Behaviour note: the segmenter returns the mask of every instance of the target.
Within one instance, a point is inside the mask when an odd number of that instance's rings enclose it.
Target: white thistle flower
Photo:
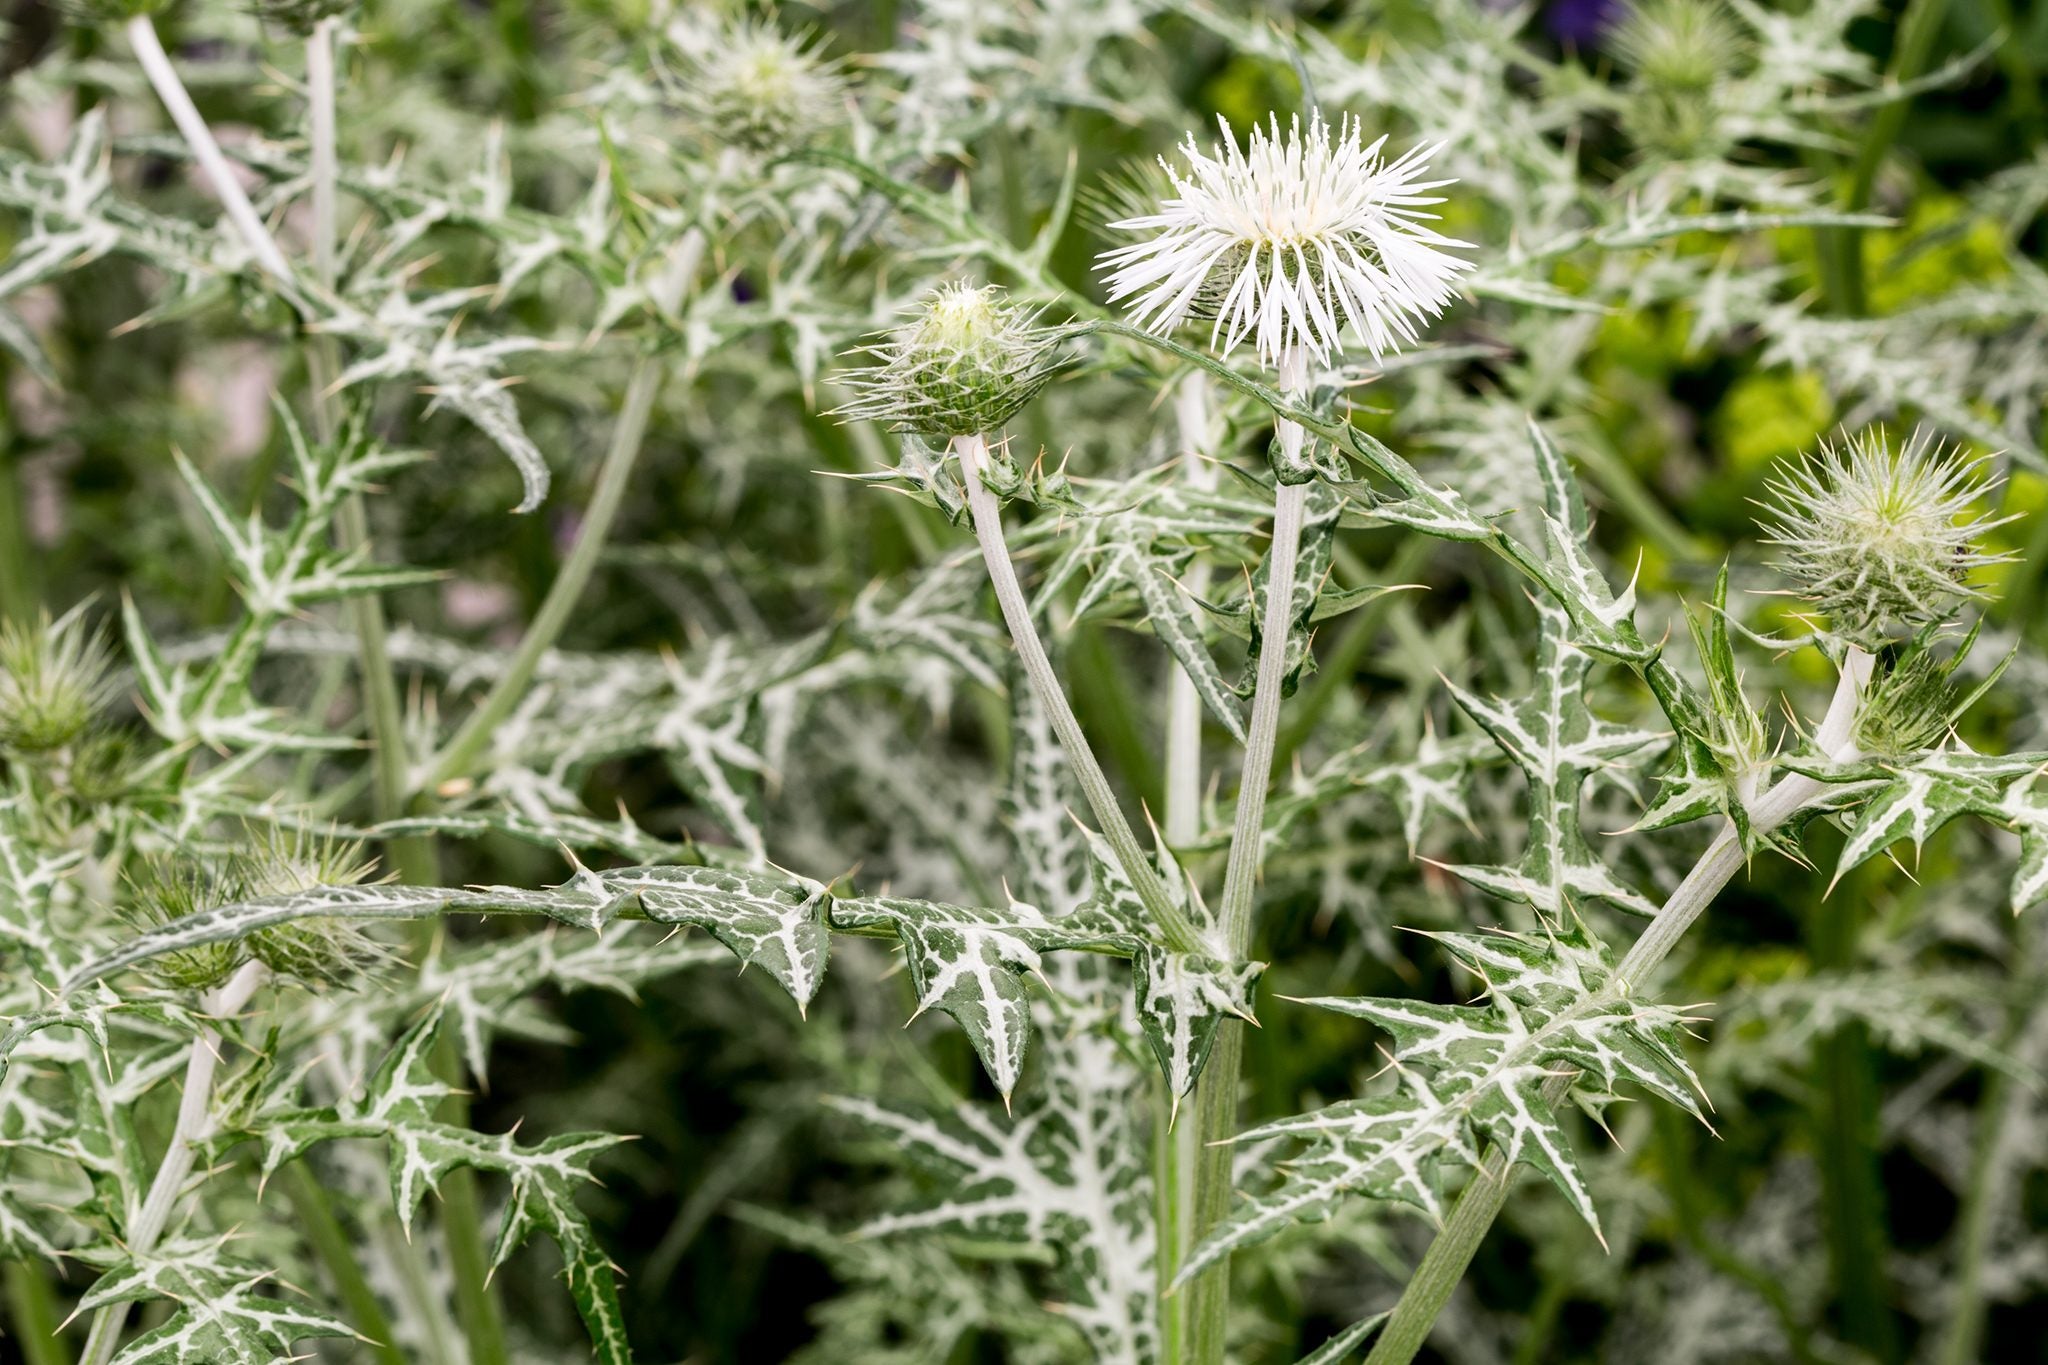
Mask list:
[[[1432,148],[1420,148],[1390,162],[1380,157],[1385,137],[1365,145],[1358,121],[1347,116],[1336,132],[1316,113],[1305,130],[1296,118],[1283,135],[1276,121],[1253,127],[1243,148],[1221,118],[1222,144],[1205,153],[1191,134],[1181,148],[1187,172],[1161,160],[1175,192],[1157,212],[1125,218],[1111,227],[1154,235],[1100,255],[1112,301],[1131,300],[1132,323],[1161,334],[1191,317],[1214,318],[1211,343],[1227,353],[1250,335],[1262,360],[1274,366],[1291,350],[1326,360],[1349,330],[1377,357],[1415,339],[1418,321],[1439,314],[1454,297],[1456,278],[1471,265],[1443,250],[1468,246],[1429,229],[1425,207],[1442,201],[1428,192],[1453,182],[1423,179]]]

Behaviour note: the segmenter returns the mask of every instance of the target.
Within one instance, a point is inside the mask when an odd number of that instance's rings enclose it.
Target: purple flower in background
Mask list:
[[[1552,0],[1545,10],[1544,25],[1559,43],[1588,49],[1597,44],[1603,34],[1624,16],[1627,8],[1623,0]]]

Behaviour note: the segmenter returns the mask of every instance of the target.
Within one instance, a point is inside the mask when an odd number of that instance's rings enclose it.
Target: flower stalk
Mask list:
[[[215,1131],[211,1102],[214,1080],[221,1057],[222,1030],[203,1026],[189,1051],[177,1119],[172,1136],[135,1219],[124,1232],[127,1253],[139,1257],[153,1249],[163,1233],[194,1164],[197,1147]],[[266,970],[259,961],[244,963],[228,981],[204,997],[203,1012],[216,1021],[231,1021],[248,1003],[265,978]],[[81,1365],[106,1365],[115,1352],[130,1304],[123,1302],[103,1306],[93,1318]]]
[[[1243,960],[1251,946],[1254,897],[1263,855],[1263,822],[1277,737],[1308,484],[1277,482],[1266,595],[1260,629],[1261,646],[1248,727],[1246,749],[1219,911],[1219,931],[1230,959]],[[1226,1217],[1234,1183],[1232,1137],[1237,1133],[1244,1025],[1227,1019],[1220,1027],[1215,1049],[1197,1089],[1195,1204],[1188,1235],[1192,1245]],[[1190,1361],[1198,1365],[1221,1365],[1227,1346],[1230,1259],[1226,1258],[1195,1280],[1189,1289]],[[1306,388],[1306,351],[1293,345],[1280,355],[1280,389],[1290,401],[1298,401]],[[1286,464],[1297,464],[1307,434],[1297,422],[1277,417],[1276,434]]]
[[[1200,1125],[1172,1123],[1172,1098],[1162,1085],[1162,1101],[1156,1112],[1153,1136],[1155,1161],[1156,1267],[1163,1360],[1178,1363],[1184,1349],[1186,1300],[1167,1293],[1191,1244],[1197,1214],[1196,1199]],[[1201,834],[1203,704],[1193,679],[1177,660],[1169,660],[1164,832],[1170,848],[1191,845]],[[1217,471],[1210,461],[1213,413],[1213,389],[1206,373],[1196,368],[1183,377],[1175,391],[1174,404],[1181,445],[1182,477],[1191,487],[1214,489]],[[1208,592],[1209,565],[1197,556],[1182,579],[1184,591],[1199,599]]]
[[[955,436],[950,445],[958,458],[973,526],[997,601],[1029,683],[1046,711],[1084,795],[1115,856],[1168,943],[1177,952],[1197,952],[1210,947],[1185,912],[1168,893],[1129,824],[1055,674],[1010,558],[997,500],[984,481],[982,467],[989,453],[985,434]]]

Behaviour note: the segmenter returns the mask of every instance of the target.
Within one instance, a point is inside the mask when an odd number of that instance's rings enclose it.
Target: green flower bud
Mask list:
[[[1800,584],[1803,595],[1827,616],[1833,634],[1868,649],[1882,645],[1895,628],[1913,629],[1950,619],[1961,604],[1983,596],[1969,581],[1972,571],[2007,558],[1978,548],[1979,536],[2004,521],[1973,514],[1972,506],[1990,487],[1977,477],[1982,461],[1956,458],[1923,430],[1895,451],[1882,429],[1872,428],[1837,445],[1822,444],[1818,453],[1770,482],[1776,521],[1766,527],[1766,542],[1784,551],[1776,566]]]
[[[1035,326],[1035,315],[1005,301],[999,288],[960,283],[944,286],[926,298],[910,324],[869,351],[882,363],[848,375],[857,397],[835,414],[849,420],[873,420],[929,438],[988,433],[1001,427],[1049,382],[1062,365],[1057,354],[1066,336],[1062,330]]]
[[[1961,657],[1960,652],[1946,664],[1935,659],[1926,640],[1916,640],[1891,666],[1878,669],[1864,691],[1855,717],[1854,738],[1861,753],[1879,759],[1903,757],[1933,747],[1949,733],[1957,699],[1948,679]]]
[[[846,84],[835,64],[820,57],[821,41],[813,35],[788,36],[764,20],[749,18],[725,21],[708,31],[683,23],[671,28],[670,35],[688,55],[681,91],[685,108],[713,141],[751,153],[769,155],[796,148],[831,126],[841,112]]]
[[[103,639],[88,627],[82,615],[71,613],[53,625],[45,613],[32,623],[0,625],[0,748],[26,754],[47,753],[71,745],[83,735],[112,694],[111,657]]]
[[[1615,33],[1614,51],[1638,85],[1668,92],[1710,90],[1729,74],[1742,55],[1742,37],[1720,0],[1650,0],[1634,7]]]
[[[1719,0],[1651,0],[1634,8],[1617,30],[1614,41],[1615,53],[1632,74],[1620,121],[1636,145],[1679,159],[1702,155],[1717,145],[1722,113],[1720,94],[1724,80],[1744,57],[1743,37]]]
[[[149,859],[130,879],[129,895],[119,912],[137,930],[146,930],[246,898],[246,889],[232,860],[218,866],[190,857],[161,857]],[[155,955],[142,969],[166,988],[199,991],[222,984],[249,956],[243,943],[227,940]]]
[[[251,953],[273,972],[313,987],[344,984],[363,971],[392,959],[391,951],[350,920],[318,916],[269,926],[252,933],[247,941]],[[274,832],[265,837],[254,850],[237,856],[237,873],[249,897],[287,895],[320,886],[348,885],[363,881],[374,865],[361,857],[361,845],[325,837]]]

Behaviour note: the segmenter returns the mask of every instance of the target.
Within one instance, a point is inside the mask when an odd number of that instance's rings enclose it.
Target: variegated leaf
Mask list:
[[[965,1102],[942,1114],[926,1114],[855,1097],[834,1101],[834,1106],[886,1138],[893,1153],[930,1173],[941,1189],[929,1202],[872,1220],[859,1231],[869,1238],[935,1232],[1050,1249],[1057,1255],[1064,1289],[1061,1311],[1085,1333],[1095,1360],[1111,1365],[1150,1365],[1158,1351],[1148,1157],[1139,1125],[1145,1085],[1115,1040],[1084,1016],[1045,1039],[1044,1085],[1036,1083],[1011,1117]]]
[[[1890,779],[1854,816],[1850,835],[1839,857],[1831,886],[1846,873],[1896,842],[1910,838],[1917,851],[1934,832],[1961,814],[1976,813],[2002,819],[2008,812],[2002,788],[2020,777],[2030,781],[2048,760],[2048,755],[2035,753],[1996,756],[1944,749],[1884,770]],[[2023,907],[2016,886],[2015,909]]]
[[[1519,702],[1483,698],[1447,683],[1454,698],[1526,774],[1529,782],[1529,835],[1521,861],[1515,866],[1456,866],[1452,870],[1468,881],[1502,898],[1528,903],[1555,923],[1566,922],[1569,905],[1593,897],[1642,916],[1656,913],[1655,903],[1622,881],[1587,847],[1580,825],[1580,793],[1587,776],[1660,741],[1655,733],[1618,728],[1596,718],[1585,704],[1585,684],[1593,659],[1571,641],[1572,626],[1560,607],[1538,603],[1542,631],[1533,695]]]
[[[1103,924],[1077,916],[1054,922],[1033,906],[1013,902],[1005,911],[897,898],[868,897],[835,900],[831,913],[834,926],[852,929],[888,928],[901,940],[917,998],[916,1015],[935,1007],[953,1016],[968,1036],[997,1090],[1008,1100],[1017,1086],[1030,1036],[1030,1011],[1022,974],[1039,970],[1041,953],[1055,949],[1096,947],[1130,953],[1134,941]]]
[[[1328,1217],[1340,1199],[1355,1195],[1413,1203],[1439,1219],[1444,1211],[1440,1174],[1445,1163],[1476,1166],[1485,1143],[1543,1172],[1598,1233],[1598,1214],[1545,1088],[1561,1073],[1578,1072],[1598,1097],[1629,1080],[1699,1115],[1700,1088],[1675,1039],[1685,1018],[1677,1012],[1611,988],[1603,955],[1590,940],[1577,937],[1442,935],[1438,940],[1486,983],[1487,1005],[1447,1005],[1396,999],[1325,998],[1306,1002],[1378,1024],[1393,1039],[1393,1089],[1251,1129],[1239,1141],[1292,1138],[1309,1144],[1300,1157],[1284,1164],[1275,1186],[1244,1201],[1190,1255],[1178,1275],[1181,1283],[1238,1249],[1294,1224]]]
[[[1192,1089],[1208,1059],[1222,1015],[1229,1014],[1251,1022],[1253,987],[1266,966],[1261,962],[1232,963],[1200,954],[1175,953],[1157,945],[1145,942],[1132,957],[1132,983],[1140,1025],[1163,1074],[1175,1105]]]
[[[598,1359],[613,1365],[630,1365],[631,1359],[613,1268],[573,1198],[577,1188],[593,1179],[589,1162],[624,1139],[605,1133],[566,1134],[526,1147],[509,1134],[488,1135],[432,1121],[433,1108],[449,1088],[432,1071],[430,1056],[442,1020],[438,1010],[407,1031],[380,1066],[360,1100],[337,1107],[260,1114],[253,1136],[262,1142],[265,1177],[320,1142],[338,1138],[377,1138],[386,1142],[393,1201],[402,1220],[409,1224],[424,1198],[452,1168],[470,1167],[505,1177],[511,1192],[492,1255],[492,1266],[500,1265],[536,1231],[554,1239],[564,1259],[565,1277]]]

